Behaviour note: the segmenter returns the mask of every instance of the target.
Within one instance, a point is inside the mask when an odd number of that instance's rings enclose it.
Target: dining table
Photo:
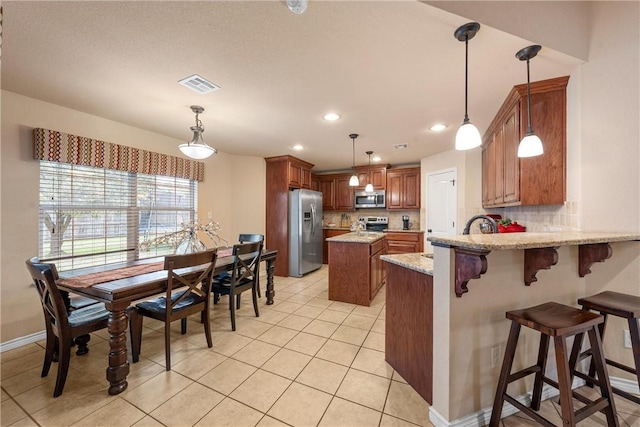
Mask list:
[[[163,258],[157,258],[125,263],[117,263],[76,269],[60,272],[57,284],[59,289],[104,303],[106,308],[110,313],[108,321],[108,330],[110,347],[106,377],[110,384],[108,392],[111,396],[125,391],[128,385],[127,378],[130,369],[127,357],[126,333],[128,321],[127,310],[133,301],[149,297],[166,291],[167,281],[167,270],[151,268],[154,263],[159,265]],[[277,250],[263,249],[260,262],[265,262],[267,282],[266,287],[266,305],[272,305],[275,294],[273,280],[274,264],[278,254]],[[222,257],[217,258],[214,270],[214,276],[226,272],[232,268],[234,259],[227,250]],[[204,265],[185,269],[184,274],[197,274],[204,270]],[[99,283],[93,283],[92,277],[104,277],[108,279]],[[119,277],[109,277],[109,272],[125,272]],[[134,275],[127,274],[125,269],[131,269]]]

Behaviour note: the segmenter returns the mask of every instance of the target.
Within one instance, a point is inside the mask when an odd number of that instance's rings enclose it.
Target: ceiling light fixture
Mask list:
[[[294,150],[299,151],[304,150],[304,146],[299,144],[297,144],[290,147]]]
[[[353,155],[353,161],[352,166],[353,174],[350,178],[349,182],[349,186],[350,186],[354,187],[359,186],[359,180],[357,175],[355,172],[355,140],[359,135],[354,133],[349,135],[350,136],[348,137],[352,139]]]
[[[541,139],[534,133],[531,118],[531,104],[530,81],[530,72],[529,63],[531,58],[534,58],[541,49],[541,45],[532,45],[522,49],[515,54],[517,58],[522,61],[526,60],[527,66],[527,101],[528,123],[526,135],[519,144],[517,153],[518,157],[533,157],[543,154],[543,145]]]
[[[465,114],[463,122],[456,134],[455,145],[456,150],[465,150],[474,148],[480,146],[482,142],[480,134],[476,126],[471,123],[467,114],[468,100],[468,41],[474,37],[480,28],[480,24],[476,22],[472,22],[461,26],[455,31],[454,35],[458,41],[465,41]]]
[[[377,156],[374,156],[372,160],[375,162],[377,162],[381,161],[381,157]]]
[[[202,134],[204,131],[204,127],[198,117],[204,111],[204,107],[193,105],[189,108],[195,113],[195,126],[191,126],[190,129],[193,133],[192,140],[184,144],[178,145],[181,152],[187,156],[194,159],[204,159],[218,152],[215,148],[211,147],[204,142],[202,138]]]
[[[308,4],[308,0],[286,0],[287,5],[289,9],[293,12],[297,14],[301,14],[304,13],[307,8]]]
[[[340,119],[342,117],[336,113],[328,113],[323,116],[323,118],[324,120],[329,121],[335,121]]]
[[[371,154],[373,154],[373,151],[366,151],[366,155],[367,154],[369,158],[368,177],[368,182],[366,186],[365,187],[365,192],[367,192],[372,193],[374,190],[373,186],[371,182]]]
[[[439,124],[434,124],[434,125],[430,127],[430,130],[435,132],[439,132],[444,130],[447,126],[443,124],[437,123]]]

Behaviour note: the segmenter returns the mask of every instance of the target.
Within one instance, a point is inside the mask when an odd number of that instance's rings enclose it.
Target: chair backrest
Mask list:
[[[243,243],[234,245],[233,250],[233,254],[234,260],[232,277],[231,282],[232,286],[239,286],[257,281],[259,277],[259,266],[263,245],[263,241],[257,241],[255,242]]]
[[[261,234],[239,234],[239,235],[238,239],[239,243],[254,242],[264,242],[264,236]]]
[[[47,322],[55,329],[69,328],[67,313],[67,309],[63,297],[56,284],[56,280],[58,276],[57,270],[55,264],[43,263],[37,262],[37,258],[32,258],[26,261],[26,265],[33,280],[41,301],[46,322]]]
[[[211,250],[181,255],[169,255],[165,257],[164,269],[168,271],[167,300],[167,316],[169,316],[173,308],[183,300],[191,295],[197,295],[208,301],[212,285],[213,274],[217,257],[217,248]],[[201,265],[206,265],[205,269],[199,274],[195,276],[189,272],[181,274],[175,270]],[[178,298],[172,301],[171,295],[174,289],[185,287],[184,293]]]

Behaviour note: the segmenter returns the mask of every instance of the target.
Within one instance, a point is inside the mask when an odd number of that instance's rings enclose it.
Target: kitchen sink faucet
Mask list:
[[[487,221],[490,225],[492,229],[492,233],[498,233],[498,227],[496,221],[492,218],[486,215],[476,215],[474,216],[468,220],[466,224],[462,234],[466,235],[470,234],[470,229],[471,225],[475,220],[479,219],[483,219]]]

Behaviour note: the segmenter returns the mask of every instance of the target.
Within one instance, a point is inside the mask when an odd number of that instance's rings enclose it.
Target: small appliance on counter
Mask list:
[[[403,226],[403,230],[409,230],[410,228],[410,220],[408,215],[403,215],[402,218]]]
[[[377,231],[381,232],[386,230],[388,227],[388,217],[359,217],[357,221],[365,225],[367,231]]]

